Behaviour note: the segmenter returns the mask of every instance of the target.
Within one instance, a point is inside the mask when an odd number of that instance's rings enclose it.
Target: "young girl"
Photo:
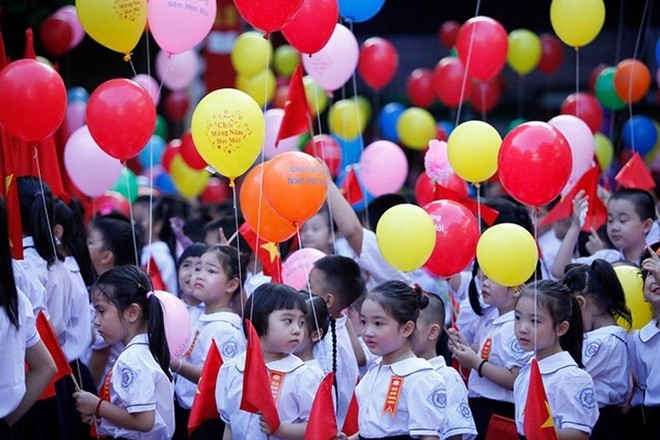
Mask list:
[[[520,369],[533,356],[529,349],[523,349],[516,339],[514,331],[514,309],[516,302],[516,288],[499,285],[484,275],[481,293],[484,302],[498,311],[498,315],[493,321],[477,352],[468,345],[461,334],[452,329],[448,331],[453,335],[449,343],[450,349],[462,366],[471,370],[468,381],[469,401],[478,434],[478,439],[484,439],[493,413],[512,419],[515,413],[514,406],[513,385]]]
[[[306,324],[303,330],[303,334],[301,338],[301,342],[294,352],[300,359],[308,365],[316,367],[323,371],[322,363],[314,357],[314,346],[326,337],[330,325],[335,326],[334,319],[330,315],[325,301],[320,297],[316,296],[312,296],[307,292],[301,290],[301,294],[307,305],[307,311],[304,318]],[[333,359],[333,371],[336,370],[336,359]],[[335,332],[333,332],[331,338],[336,338]],[[333,347],[336,347],[336,340],[333,340]],[[336,349],[333,349],[333,356],[336,356]]]
[[[544,280],[527,285],[522,292],[515,307],[515,328],[516,336],[523,349],[534,351],[538,364],[558,438],[562,440],[588,439],[593,427],[598,419],[598,410],[593,381],[587,372],[582,369],[581,354],[583,336],[580,306],[567,287],[555,281]],[[519,435],[525,434],[523,428],[526,403],[530,380],[530,364],[526,364],[521,370],[514,384],[514,391],[516,414],[515,419]]]
[[[34,317],[30,303],[14,283],[8,231],[7,212],[4,198],[0,196],[0,346],[4,352],[0,358],[0,393],[3,397],[0,403],[0,438],[9,440],[17,438],[22,438],[14,425],[21,416],[33,405],[56,371],[56,366],[36,331]]]
[[[194,297],[193,292],[193,281],[196,267],[200,261],[203,254],[207,251],[208,247],[202,243],[191,243],[183,252],[177,261],[178,295],[184,302],[191,315],[192,321],[196,322],[204,309],[203,303]]]
[[[631,391],[630,365],[626,340],[626,330],[618,325],[616,319],[619,317],[626,321],[629,327],[633,324],[630,310],[627,308],[623,289],[612,266],[602,259],[595,259],[591,265],[577,265],[569,266],[562,281],[572,292],[580,306],[585,336],[583,343],[582,357],[586,371],[590,374],[594,382],[596,397],[600,414],[598,422],[594,427],[591,436],[593,440],[626,437],[623,427],[622,410]]]
[[[552,274],[558,278],[562,277],[567,264],[572,262],[589,264],[595,259],[600,258],[612,263],[619,261],[627,261],[637,264],[641,264],[641,256],[645,249],[647,233],[651,230],[656,217],[655,200],[649,192],[638,189],[623,189],[611,194],[607,204],[607,234],[615,249],[601,249],[590,256],[572,259],[574,249],[577,242],[589,201],[583,190],[577,193],[574,200],[572,222],[564,238],[553,263]]]
[[[657,253],[658,244],[644,254],[644,259],[642,264],[644,283],[644,299],[649,303],[653,310],[653,319],[644,327],[629,334],[628,339],[628,346],[633,372],[636,379],[636,386],[639,391],[633,403],[633,411],[637,421],[635,428],[639,431],[635,438],[655,438],[660,430],[660,326],[658,318],[660,314],[660,259]]]
[[[95,324],[103,338],[109,343],[122,342],[125,347],[106,378],[101,392],[102,397],[83,391],[74,393],[79,413],[85,422],[98,425],[98,432],[115,438],[154,439],[172,438],[174,430],[173,387],[169,368],[170,356],[163,323],[163,312],[159,301],[152,291],[152,285],[146,272],[135,266],[122,266],[106,272],[100,276],[92,290],[93,303],[97,313]]]
[[[241,289],[239,274],[244,272],[244,268],[239,268],[239,258],[235,248],[224,245],[214,245],[202,254],[196,265],[191,281],[193,298],[205,304],[204,311],[193,325],[197,336],[188,358],[172,360],[172,369],[176,374],[177,403],[187,414],[180,414],[178,420],[186,420],[196,392],[202,368],[212,343],[216,344],[224,362],[237,356],[245,350],[245,339],[242,329],[241,317],[231,310],[231,301],[240,295]]]
[[[216,387],[215,396],[221,418],[226,424],[224,439],[266,439],[268,434],[272,440],[302,438],[311,407],[319,384],[322,379],[322,373],[317,369],[307,365],[299,358],[292,354],[301,341],[307,310],[304,298],[291,287],[281,284],[267,283],[260,286],[254,291],[245,304],[245,313],[250,319],[259,338],[264,360],[271,379],[271,389],[279,415],[281,424],[276,432],[270,433],[266,423],[260,421],[260,416],[239,409],[242,396],[246,357],[245,353],[224,363],[219,372]]]
[[[445,382],[428,361],[415,357],[411,346],[416,321],[421,310],[428,305],[428,299],[418,287],[414,289],[403,282],[389,280],[369,292],[362,305],[360,316],[364,340],[372,353],[381,357],[380,361],[373,363],[355,389],[359,410],[358,421],[360,438],[376,438],[395,437],[399,439],[419,438],[426,439],[438,439],[445,422],[447,398]],[[346,439],[346,435],[339,433],[337,438]],[[356,433],[351,439],[359,437]]]

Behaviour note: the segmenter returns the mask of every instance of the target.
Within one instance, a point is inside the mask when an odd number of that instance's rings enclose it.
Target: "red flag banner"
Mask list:
[[[218,373],[223,361],[219,350],[214,340],[213,340],[202,369],[195,396],[193,402],[188,422],[188,433],[190,434],[204,422],[218,418],[218,414],[215,396],[215,389]]]
[[[524,416],[524,431],[526,438],[538,440],[556,440],[558,439],[548,401],[544,388],[537,360],[533,358],[531,366],[530,378]]]
[[[358,433],[359,429],[358,422],[359,407],[357,401],[356,395],[353,393],[347,412],[341,432],[345,434],[350,437],[351,436]]]
[[[645,164],[639,153],[635,153],[627,163],[623,167],[615,177],[616,182],[620,185],[626,188],[635,188],[645,190],[651,190],[655,188],[655,182],[649,170]]]
[[[351,165],[349,165],[346,174],[346,176],[339,189],[342,194],[349,204],[357,203],[363,200],[363,194],[354,167]]]
[[[334,372],[329,372],[322,381],[317,391],[312,406],[304,435],[304,440],[333,440],[338,432],[332,393],[334,377]]]
[[[273,282],[281,283],[282,260],[277,243],[266,241],[257,236],[250,226],[245,221],[238,231],[253,251],[262,264],[264,274],[271,277]]]
[[[40,311],[36,319],[36,328],[45,346],[54,360],[57,370],[50,383],[46,388],[40,397],[40,399],[51,397],[55,395],[54,383],[58,381],[64,377],[72,374],[72,370],[66,357],[62,349],[52,326],[42,311]]]
[[[275,145],[277,146],[280,140],[288,138],[309,131],[309,116],[311,113],[306,97],[303,81],[302,67],[300,64],[291,76],[288,95],[284,108],[284,114],[277,137]]]
[[[167,291],[167,289],[162,277],[160,270],[157,265],[155,260],[152,255],[150,258],[149,265],[144,269],[148,269],[148,273],[154,290],[158,290]],[[174,291],[169,293],[175,293]]]

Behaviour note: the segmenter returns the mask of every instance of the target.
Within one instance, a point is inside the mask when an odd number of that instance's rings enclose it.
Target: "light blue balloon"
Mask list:
[[[636,115],[629,119],[624,125],[622,129],[622,135],[625,147],[633,151],[633,140],[634,142],[634,150],[643,156],[652,151],[657,141],[658,134],[652,119],[643,115]]]
[[[341,167],[342,169],[348,165],[353,164],[358,162],[362,153],[363,148],[361,136],[357,136],[356,138],[349,140],[345,140],[338,137],[335,137],[339,144],[342,150],[342,158]]]
[[[172,180],[171,176],[168,173],[164,172],[159,174],[156,178],[154,182],[154,186],[161,194],[168,195],[172,195],[177,194],[177,190]]]
[[[349,20],[355,22],[361,22],[366,21],[372,18],[380,11],[386,0],[338,0],[340,15]]]
[[[87,103],[89,98],[89,94],[85,88],[77,86],[76,87],[72,87],[68,89],[67,94],[67,103],[77,102],[79,101]]]
[[[157,165],[161,164],[162,157],[166,147],[165,141],[159,135],[152,135],[148,142],[138,155],[138,162],[140,163],[141,167],[145,169]]]
[[[403,104],[396,102],[391,102],[384,106],[379,113],[378,118],[378,124],[381,135],[384,139],[394,142],[398,142],[399,138],[397,130],[397,122],[402,113],[407,109]]]

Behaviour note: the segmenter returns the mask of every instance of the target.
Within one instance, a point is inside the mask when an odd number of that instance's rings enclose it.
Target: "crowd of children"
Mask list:
[[[317,390],[326,374],[334,372],[333,405],[325,414],[336,421],[337,430],[325,438],[348,439],[497,439],[493,420],[505,421],[522,438],[536,438],[527,430],[528,392],[536,364],[544,384],[552,428],[559,439],[657,438],[660,428],[660,262],[655,197],[643,190],[626,189],[610,194],[604,239],[589,238],[588,256],[576,253],[588,200],[581,192],[574,198],[574,214],[558,227],[544,229],[538,269],[525,285],[499,286],[475,263],[447,281],[422,272],[403,273],[388,265],[380,253],[374,231],[366,228],[335,186],[330,184],[326,206],[301,228],[300,241],[281,245],[284,255],[298,247],[315,247],[327,255],[314,262],[304,292],[272,281],[236,230],[237,221],[230,207],[188,216],[169,199],[156,195],[139,197],[134,203],[132,220],[117,213],[95,216],[84,225],[80,206],[55,198],[41,180],[18,178],[24,259],[12,259],[8,228],[8,212],[0,196],[0,392],[0,439],[84,439],[102,437],[118,439],[303,439]],[[270,382],[270,389],[280,423],[274,427],[267,415],[241,410],[252,328],[256,334]],[[167,345],[163,312],[154,289],[167,290],[184,302],[192,319],[192,344],[184,355],[173,359]],[[217,417],[189,433],[188,422],[205,362],[214,344],[223,360],[214,385]],[[613,265],[622,262],[641,267],[643,295],[654,315],[649,323],[635,322]],[[534,233],[533,218],[525,207],[501,195],[483,200],[499,212],[495,223],[514,222]],[[37,330],[40,313],[49,321],[72,372],[49,386],[59,368]]]

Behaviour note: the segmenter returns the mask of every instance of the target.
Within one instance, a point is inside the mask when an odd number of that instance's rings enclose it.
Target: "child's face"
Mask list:
[[[105,242],[102,234],[96,227],[90,227],[87,234],[87,243],[88,249],[92,263],[96,271],[100,275],[110,269],[105,261],[110,256],[106,255],[111,251],[105,249]]]
[[[206,252],[201,257],[195,268],[192,278],[192,294],[194,298],[205,303],[208,308],[226,303],[230,300],[230,292],[236,288],[235,278],[228,279],[224,269],[217,256],[214,252]]]
[[[554,323],[552,318],[548,312],[544,307],[538,306],[535,311],[534,299],[526,296],[519,299],[515,307],[515,318],[514,325],[515,335],[524,351],[534,351],[536,347],[537,359],[542,359],[561,350],[559,343],[559,337],[561,332]]]
[[[329,228],[328,220],[324,213],[318,213],[304,223],[301,229],[301,238],[303,246],[317,249],[327,253],[331,250],[331,232]]]
[[[293,353],[302,341],[303,333],[306,325],[304,312],[296,309],[285,309],[273,311],[268,318],[268,333],[260,337],[263,351],[268,353],[287,354]]]
[[[510,310],[514,303],[513,291],[509,288],[496,283],[484,275],[482,287],[481,291],[483,300],[487,304],[491,305],[499,309],[506,309]]]
[[[637,213],[634,205],[631,201],[624,199],[614,199],[609,201],[607,209],[607,230],[608,236],[615,247],[620,250],[626,250],[644,243],[645,237],[652,225],[652,221],[647,218],[644,222]]]
[[[369,349],[374,355],[383,356],[385,361],[386,356],[398,352],[407,344],[407,340],[410,335],[406,330],[405,326],[400,325],[394,318],[387,313],[377,301],[367,298],[364,302],[361,309],[360,318],[362,329],[362,336]]]
[[[643,289],[644,300],[648,302],[655,308],[660,308],[660,286],[653,275],[649,274],[646,278],[644,282],[644,291]]]
[[[192,296],[193,287],[192,284],[192,280],[195,268],[195,267],[202,259],[198,256],[191,256],[184,259],[181,263],[179,269],[178,275],[178,279],[179,287],[183,297],[188,297]]]
[[[96,311],[94,324],[99,334],[106,342],[110,344],[118,342],[123,342],[127,337],[127,333],[122,316],[117,307],[109,301],[107,297],[97,290],[92,294],[93,304]]]

